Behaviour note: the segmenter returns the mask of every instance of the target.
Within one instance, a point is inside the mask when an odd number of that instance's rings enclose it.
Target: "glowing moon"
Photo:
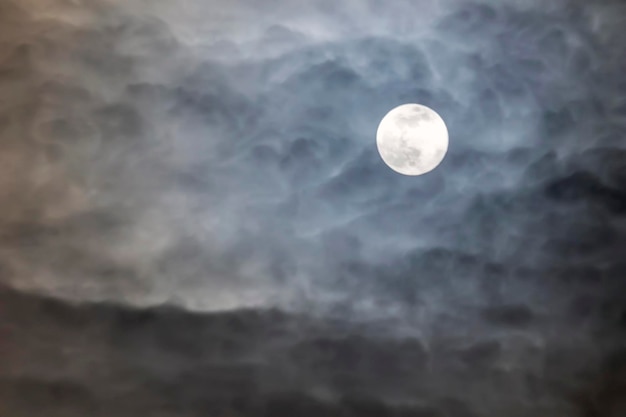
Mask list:
[[[418,104],[404,104],[393,109],[384,116],[379,125],[376,135],[377,148],[382,159],[389,167],[400,174],[412,176],[421,175],[431,171],[441,163],[447,153],[449,140],[448,131],[443,119],[433,110],[426,106]]]

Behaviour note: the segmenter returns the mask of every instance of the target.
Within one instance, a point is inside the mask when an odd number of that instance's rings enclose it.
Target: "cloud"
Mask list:
[[[26,310],[24,327],[61,335],[46,345],[19,332],[13,346],[28,353],[18,374],[2,373],[3,384],[48,392],[58,390],[83,411],[107,401],[101,389],[127,373],[150,387],[134,389],[155,401],[159,393],[174,390],[173,404],[194,403],[192,413],[214,413],[201,388],[173,388],[187,377],[201,387],[224,386],[224,402],[239,385],[249,389],[234,413],[272,415],[286,409],[350,415],[358,412],[380,415],[488,415],[528,407],[530,415],[572,415],[574,409],[611,416],[612,388],[620,383],[602,360],[618,351],[623,335],[624,164],[622,140],[626,127],[620,18],[625,10],[618,2],[468,2],[448,1],[344,2],[212,2],[78,1],[0,2],[0,241],[1,283],[15,290],[6,300],[36,294],[61,300],[54,311]],[[374,147],[376,125],[391,107],[415,101],[437,109],[449,127],[451,148],[440,168],[415,179],[396,175],[383,164]],[[61,355],[64,346],[75,346],[82,362],[56,375],[44,354]],[[97,356],[116,376],[104,385],[90,386],[88,356]],[[607,405],[598,404],[582,375],[595,372]],[[74,326],[86,332],[78,313],[93,327],[93,341],[83,340]],[[291,386],[298,395],[281,397],[273,388]],[[373,398],[371,403],[341,399],[364,393]],[[195,369],[210,347],[213,363]],[[501,400],[475,401],[499,391]],[[424,401],[403,406],[418,393]],[[12,387],[6,401],[20,398]],[[5,323],[22,320],[16,312]]]
[[[494,335],[489,339],[451,339],[445,331],[427,344],[415,338],[389,336],[386,322],[360,325],[342,320],[331,320],[286,314],[278,311],[243,310],[219,313],[192,313],[169,306],[137,310],[115,304],[71,305],[58,300],[16,293],[2,289],[3,320],[13,325],[3,337],[1,395],[6,410],[34,415],[83,415],[88,412],[97,415],[134,415],[138,410],[145,413],[196,415],[209,412],[239,415],[310,415],[402,415],[412,416],[489,415],[496,410],[513,411],[526,415],[549,415],[560,412],[577,413],[597,406],[599,411],[618,404],[610,390],[618,385],[620,352],[615,350],[607,359],[588,353],[583,345],[550,343],[546,345],[528,334],[506,337]],[[582,358],[599,368],[583,369],[602,382],[594,386],[575,363]],[[606,402],[594,405],[593,387],[599,387]]]

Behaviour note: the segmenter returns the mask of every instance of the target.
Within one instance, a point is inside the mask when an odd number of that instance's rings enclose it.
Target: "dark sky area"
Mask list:
[[[625,417],[626,413],[626,5],[623,1],[465,0],[0,0],[0,417],[50,417]],[[376,151],[375,133],[380,120],[392,107],[413,101],[434,108],[447,123],[451,146],[441,166],[418,178],[398,175],[385,165]]]

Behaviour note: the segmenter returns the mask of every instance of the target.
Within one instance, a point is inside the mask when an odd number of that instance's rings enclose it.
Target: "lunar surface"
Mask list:
[[[442,118],[433,110],[426,106],[418,104],[404,104],[393,109],[385,115],[379,125],[376,137],[378,150],[384,162],[393,170],[403,175],[416,176],[430,172],[440,164],[446,155],[449,140],[447,128]]]

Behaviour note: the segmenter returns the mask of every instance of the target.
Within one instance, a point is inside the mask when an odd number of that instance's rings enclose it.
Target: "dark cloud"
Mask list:
[[[149,308],[139,311],[109,304],[71,305],[61,301],[2,290],[3,319],[2,394],[4,408],[15,413],[28,411],[29,415],[133,415],[138,412],[161,415],[232,413],[236,415],[308,415],[317,411],[323,415],[430,416],[483,415],[491,409],[510,410],[510,403],[520,415],[542,415],[569,410],[576,413],[589,407],[618,407],[616,398],[597,406],[589,403],[598,399],[587,392],[589,381],[586,375],[576,375],[573,366],[580,358],[596,363],[597,356],[580,354],[585,350],[578,346],[552,344],[545,346],[522,335],[516,340],[452,341],[443,333],[427,346],[415,338],[390,338],[377,330],[375,322],[359,325],[341,320],[315,319],[272,311],[250,310],[208,314],[191,313],[172,307]],[[618,382],[619,368],[611,363],[621,360],[617,351],[589,371],[591,377],[603,380],[596,386],[607,399]],[[516,356],[524,360],[524,367],[515,366],[509,361]],[[574,397],[571,408],[564,406]],[[488,396],[498,391],[498,399]]]
[[[622,19],[626,10],[618,1],[492,2],[309,2],[163,2],[102,0],[97,2],[0,0],[0,281],[3,286],[0,311],[0,404],[12,415],[133,415],[542,416],[616,416],[624,414],[623,354],[626,313],[623,286],[626,201],[623,138],[626,128]],[[448,125],[452,145],[440,168],[421,178],[402,177],[387,168],[377,154],[373,137],[378,123],[391,107],[414,101],[436,108]]]

